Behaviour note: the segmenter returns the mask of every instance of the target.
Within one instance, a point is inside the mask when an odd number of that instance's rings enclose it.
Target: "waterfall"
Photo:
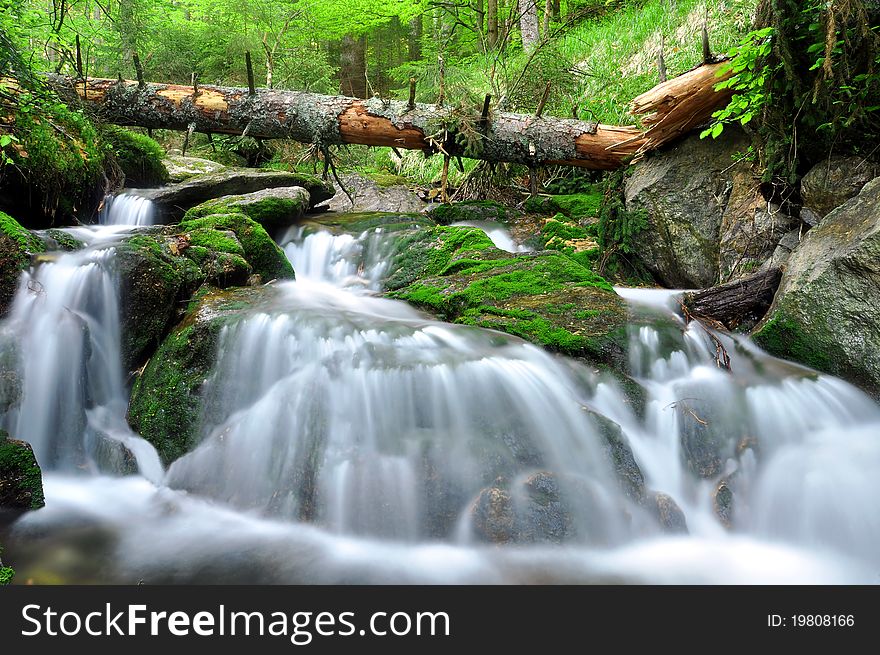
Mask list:
[[[9,360],[17,371],[19,401],[0,416],[0,424],[11,434],[30,443],[44,471],[98,470],[115,466],[128,457],[133,458],[142,474],[153,480],[161,479],[163,471],[155,450],[131,431],[126,422],[128,396],[122,370],[120,351],[121,338],[114,241],[121,232],[114,227],[93,227],[68,230],[76,237],[93,244],[79,251],[47,253],[36,266],[23,273],[7,319],[0,324],[0,352],[9,353]]]
[[[296,282],[278,283],[271,302],[237,314],[218,334],[216,363],[200,392],[202,414],[200,443],[163,473],[153,450],[124,424],[126,392],[119,365],[119,326],[113,244],[100,238],[83,251],[61,255],[23,276],[11,315],[0,327],[25,376],[20,402],[1,419],[11,432],[32,442],[46,471],[47,508],[18,520],[7,540],[23,571],[51,569],[64,551],[72,580],[179,582],[444,582],[865,583],[877,576],[880,515],[874,501],[880,491],[880,406],[848,383],[766,355],[744,337],[711,333],[697,323],[686,324],[675,312],[674,291],[618,290],[631,303],[630,372],[644,392],[636,403],[618,380],[505,334],[434,321],[403,303],[379,297],[392,241],[378,229],[358,236],[297,228],[283,246],[297,273]],[[113,477],[100,474],[92,446],[101,434],[122,442],[137,455],[143,476]],[[645,481],[642,496],[626,490],[609,450],[608,421],[615,423]],[[658,518],[659,499],[682,512],[676,534]],[[62,528],[74,518],[94,537],[85,547]],[[69,474],[85,465],[91,476]]]
[[[113,226],[149,226],[157,223],[157,211],[151,200],[129,193],[125,193],[114,196],[106,196],[103,206],[99,214],[98,221],[100,225]]]

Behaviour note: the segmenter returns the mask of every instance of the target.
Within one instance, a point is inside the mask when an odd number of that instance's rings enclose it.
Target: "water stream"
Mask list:
[[[274,300],[222,328],[215,366],[203,393],[205,418],[199,446],[163,471],[151,446],[130,431],[125,421],[127,394],[119,357],[120,332],[112,247],[121,223],[134,224],[142,214],[117,199],[106,222],[84,250],[60,255],[23,276],[10,317],[0,324],[0,346],[16,355],[24,377],[21,401],[0,419],[6,430],[32,443],[45,472],[46,508],[24,516],[1,539],[19,571],[18,581],[63,582],[451,583],[544,582],[772,583],[876,583],[880,564],[880,516],[874,500],[880,491],[880,407],[848,383],[769,357],[744,338],[710,334],[697,324],[685,325],[674,311],[673,292],[619,290],[633,307],[630,340],[631,372],[646,390],[641,413],[616,381],[505,334],[433,321],[405,304],[378,296],[388,261],[388,240],[379,231],[359,236],[293,231],[284,249],[297,271],[297,281],[278,284]],[[608,449],[606,418],[618,423],[645,480],[640,494],[621,484]],[[140,474],[110,476],[102,469],[108,443],[123,443],[136,457]],[[680,523],[658,520],[658,494],[681,508]],[[718,343],[730,355],[730,372],[717,366]]]

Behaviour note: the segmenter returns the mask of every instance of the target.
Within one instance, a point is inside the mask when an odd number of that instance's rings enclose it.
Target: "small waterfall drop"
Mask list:
[[[103,207],[99,213],[98,219],[99,225],[110,226],[137,226],[141,227],[153,225],[157,222],[158,214],[155,205],[148,199],[129,193],[125,193],[113,196],[106,196]]]

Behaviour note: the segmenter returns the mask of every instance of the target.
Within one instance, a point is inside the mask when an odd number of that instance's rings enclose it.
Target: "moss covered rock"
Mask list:
[[[31,254],[45,251],[45,245],[40,239],[20,225],[17,221],[7,214],[0,212],[0,318],[6,313],[17,289],[19,275],[29,264]]]
[[[440,225],[448,225],[452,223],[466,221],[495,221],[503,223],[507,223],[512,214],[510,209],[494,201],[478,201],[472,200],[438,205],[430,213],[431,217]]]
[[[165,153],[162,147],[155,141],[149,137],[117,126],[107,126],[102,129],[101,136],[111,149],[118,164],[125,176],[125,185],[129,187],[155,187],[168,182],[170,178],[163,161]]]
[[[223,164],[206,159],[169,154],[163,159],[163,163],[168,173],[169,181],[176,183],[184,181],[200,175],[220,172],[225,171],[227,167]]]
[[[179,231],[190,234],[190,244],[233,254],[240,254],[226,249],[234,247],[229,238],[230,233],[234,234],[241,248],[241,254],[251,266],[252,270],[266,282],[275,279],[294,279],[294,271],[286,256],[262,226],[241,213],[209,215],[185,220],[179,224]]]
[[[352,212],[340,213],[331,212],[317,215],[303,224],[307,230],[314,229],[322,229],[337,233],[347,233],[357,236],[368,230],[379,229],[386,233],[404,231],[424,227],[432,227],[436,224],[427,215],[419,213],[371,212]]]
[[[241,213],[204,217],[173,226],[160,227],[126,238],[117,247],[116,265],[121,284],[120,290],[123,364],[127,370],[137,368],[158,345],[169,327],[181,319],[183,305],[202,284],[208,284],[221,288],[244,285],[251,281],[268,281],[272,279],[293,277],[293,270],[285,255],[261,226]]]
[[[600,185],[593,185],[589,191],[575,194],[542,196],[533,196],[526,201],[524,208],[530,212],[548,215],[559,214],[578,222],[591,223],[598,221],[603,199],[603,191]]]
[[[0,181],[0,209],[15,212],[28,228],[37,229],[66,223],[76,218],[87,222],[95,213],[100,203],[118,176],[118,170],[107,155],[110,149],[102,140],[97,129],[83,112],[71,109],[62,103],[34,97],[25,93],[16,97],[18,105],[8,108],[12,116],[11,131],[16,141],[3,151],[15,164],[5,166]]]
[[[298,173],[247,169],[228,169],[214,173],[195,176],[182,182],[155,189],[145,190],[140,194],[152,200],[170,219],[178,219],[189,209],[209,200],[226,196],[248,194],[267,189],[286,187],[301,187],[308,191],[311,207],[332,197],[336,191],[332,185],[315,177]]]
[[[0,523],[13,519],[25,512],[38,509],[44,506],[44,500],[41,471],[30,445],[25,442],[11,439],[5,431],[0,430]]]
[[[207,288],[192,300],[184,320],[175,327],[162,343],[136,381],[131,394],[128,416],[131,427],[156,447],[163,461],[168,464],[188,452],[197,443],[201,417],[201,392],[216,359],[217,340],[223,326],[240,319],[244,309],[273,296],[276,291],[271,286],[222,290]]]
[[[248,194],[225,196],[207,201],[189,210],[183,220],[217,214],[242,213],[258,223],[268,230],[288,226],[302,219],[310,205],[310,194],[302,187],[281,187],[270,189],[266,189]]]
[[[859,194],[829,214],[819,225],[808,232],[798,248],[792,253],[771,310],[755,331],[755,341],[773,354],[847,379],[880,398],[880,251],[880,177],[867,184]]]
[[[562,253],[553,251],[513,254],[498,250],[481,230],[473,228],[436,227],[414,232],[401,238],[386,284],[391,295],[428,310],[444,320],[494,329],[513,334],[553,350],[607,364],[625,365],[627,307],[604,279]]]

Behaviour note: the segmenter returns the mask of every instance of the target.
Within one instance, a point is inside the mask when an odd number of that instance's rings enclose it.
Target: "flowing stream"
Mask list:
[[[769,357],[744,338],[710,334],[696,323],[686,326],[673,310],[673,292],[619,289],[631,304],[630,354],[632,374],[644,388],[641,411],[617,381],[505,334],[433,321],[403,303],[378,297],[388,260],[388,241],[381,231],[355,236],[294,230],[285,246],[298,280],[277,284],[274,299],[221,329],[215,366],[205,386],[201,443],[164,472],[152,447],[130,431],[125,421],[128,391],[120,363],[120,326],[113,244],[122,227],[131,231],[149,210],[120,195],[109,207],[104,227],[90,228],[85,249],[56,256],[23,276],[11,313],[0,326],[0,352],[16,361],[22,377],[21,401],[0,417],[0,426],[32,444],[45,473],[46,508],[23,516],[1,538],[22,582],[470,583],[589,582],[724,583],[877,583],[879,567],[880,407],[848,383]],[[139,473],[108,475],[120,452],[133,454]],[[644,483],[629,486],[620,480],[620,459],[636,463]],[[609,446],[608,420],[619,425],[632,458]],[[717,366],[721,347],[730,356],[730,371]]]

